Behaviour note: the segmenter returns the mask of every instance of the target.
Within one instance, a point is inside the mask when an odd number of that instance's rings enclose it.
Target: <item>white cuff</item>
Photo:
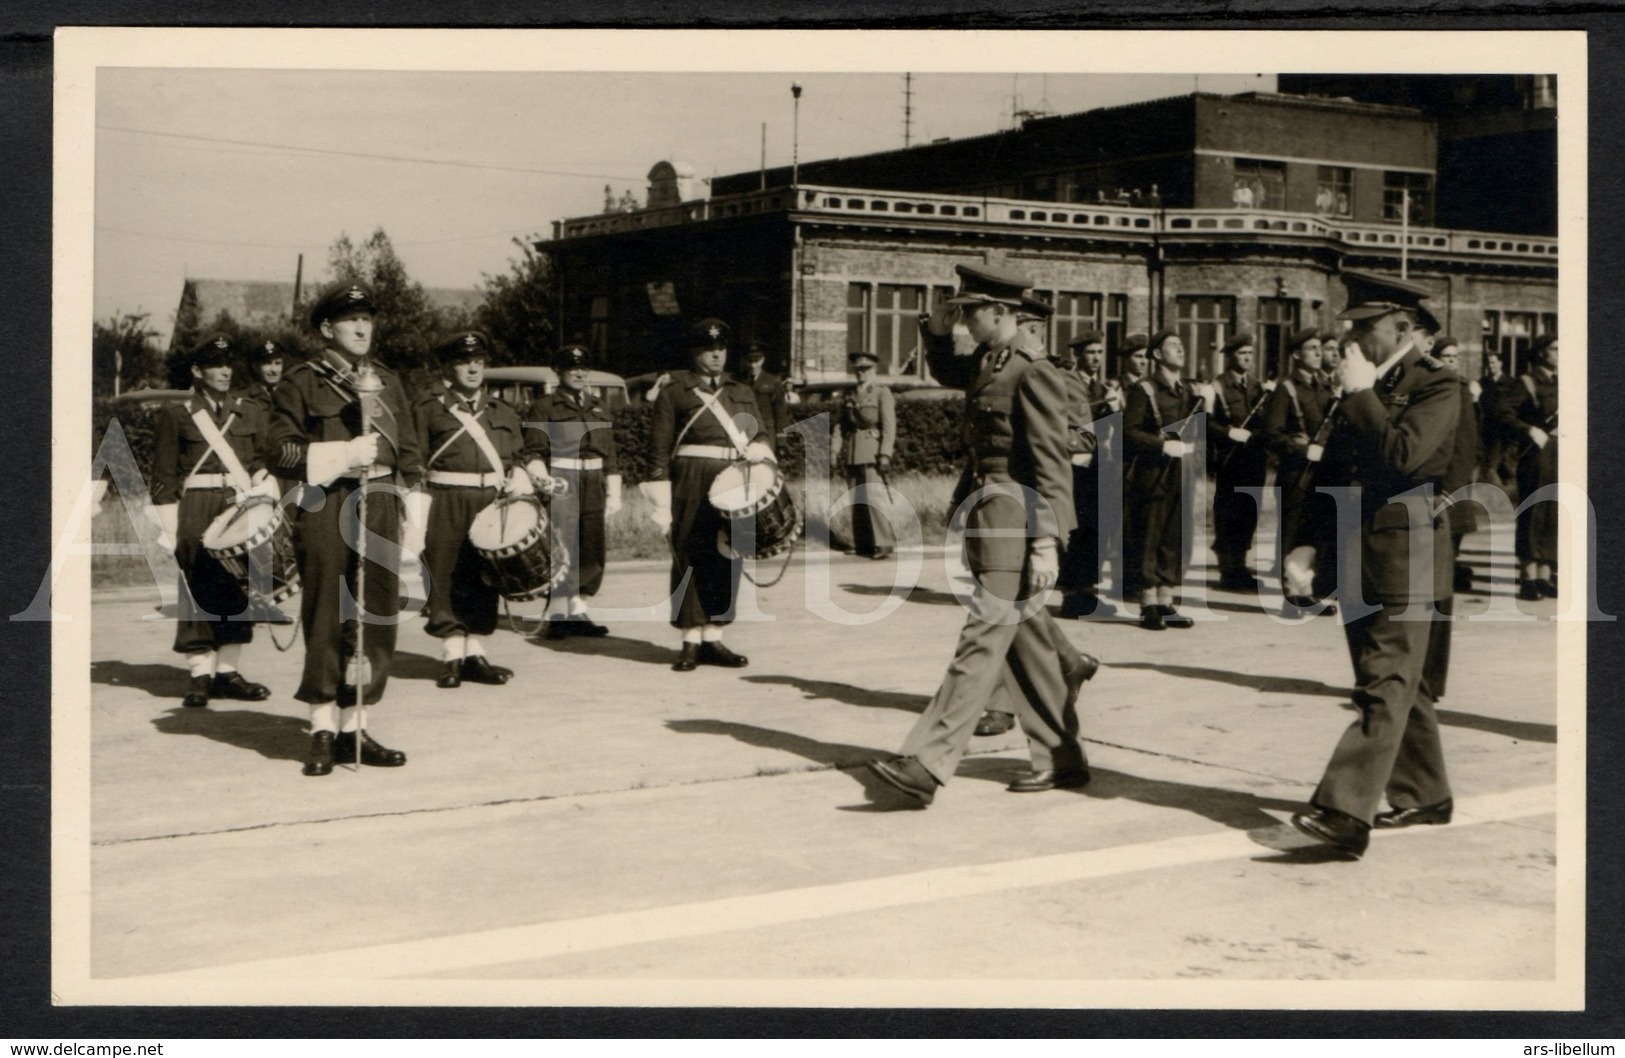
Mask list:
[[[404,500],[405,513],[409,525],[421,531],[426,530],[433,497],[426,489],[418,489],[408,493]]]
[[[306,457],[306,483],[326,487],[352,468],[349,441],[331,441],[327,442],[313,442],[308,445]]]
[[[155,506],[155,509],[161,529],[172,541],[178,537],[178,503]]]

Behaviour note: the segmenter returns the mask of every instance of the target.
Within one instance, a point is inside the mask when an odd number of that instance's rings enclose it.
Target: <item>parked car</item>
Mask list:
[[[113,399],[116,407],[137,407],[147,410],[152,410],[169,403],[176,403],[186,400],[192,393],[192,389],[137,389],[123,392]]]
[[[553,368],[544,366],[510,366],[489,368],[485,374],[486,383],[493,392],[521,411],[537,396],[555,391],[559,384],[557,372]],[[589,372],[588,389],[595,395],[603,399],[611,412],[629,403],[628,382],[620,376],[607,371],[593,370]]]
[[[881,379],[876,382],[891,389],[895,398],[900,401],[919,401],[944,400],[963,396],[963,391],[941,386],[930,380],[909,377],[888,381]],[[856,384],[855,379],[848,378],[798,384],[793,390],[809,402],[836,400],[844,390],[853,388]]]

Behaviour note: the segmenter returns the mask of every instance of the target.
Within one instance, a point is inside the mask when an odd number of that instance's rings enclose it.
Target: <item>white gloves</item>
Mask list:
[[[747,461],[752,463],[769,462],[776,462],[772,449],[766,442],[756,441],[749,444],[746,449],[745,454]]]
[[[1529,435],[1532,442],[1539,448],[1543,449],[1548,442],[1550,434],[1538,427],[1532,426],[1529,429]]]
[[[1283,594],[1293,596],[1312,596],[1316,548],[1305,545],[1293,548],[1283,559]]]
[[[1071,455],[1071,465],[1079,467],[1087,467],[1091,465],[1093,460],[1093,452],[1084,452]]]
[[[605,510],[606,516],[613,516],[619,513],[623,507],[622,490],[622,476],[618,474],[614,474],[606,476],[606,497]]]
[[[639,486],[639,491],[654,505],[650,517],[652,522],[663,530],[669,530],[672,523],[672,515],[671,506],[672,502],[671,485],[670,480],[642,482]]]
[[[1238,444],[1244,444],[1249,440],[1252,435],[1251,431],[1238,427],[1231,427],[1228,431],[1227,435],[1230,440]]]
[[[175,549],[178,535],[178,503],[155,506],[155,509],[161,530],[157,545],[164,550],[173,553]]]
[[[1162,447],[1163,454],[1169,458],[1181,458],[1188,454],[1191,447],[1188,443],[1177,440],[1164,440]]]
[[[1476,402],[1481,396],[1483,391],[1481,383],[1476,380],[1469,381],[1469,391],[1472,397]]]
[[[1211,383],[1198,381],[1192,384],[1191,388],[1193,393],[1205,402],[1210,402],[1214,399],[1215,391]]]
[[[359,469],[369,467],[378,461],[378,434],[365,434],[354,438],[348,442],[348,454],[352,468]]]
[[[250,480],[250,488],[239,497],[239,501],[257,498],[262,498],[274,501],[279,500],[279,492],[276,480],[271,478],[265,468],[255,472]]]
[[[1320,444],[1312,443],[1308,447],[1306,453],[1307,460],[1312,463],[1317,463],[1322,460],[1324,453],[1324,446]]]
[[[1372,388],[1375,383],[1377,375],[1376,366],[1367,359],[1357,344],[1351,344],[1346,348],[1351,351],[1340,364],[1338,378],[1345,392],[1352,393]]]
[[[503,486],[503,491],[511,495],[520,496],[534,494],[535,486],[527,470],[523,467],[515,466],[510,472]]]
[[[533,483],[536,491],[546,493],[552,490],[553,480],[548,471],[546,465],[539,457],[526,464],[525,468]]]

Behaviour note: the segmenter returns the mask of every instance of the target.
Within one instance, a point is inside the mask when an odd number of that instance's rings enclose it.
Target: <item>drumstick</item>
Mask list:
[[[365,689],[371,683],[371,665],[365,651],[364,637],[366,606],[365,580],[367,523],[366,518],[367,489],[370,467],[361,473],[357,510],[359,521],[357,545],[358,563],[356,585],[360,611],[357,617],[356,644],[352,659],[353,685],[356,689],[357,725],[355,744],[356,753],[355,768],[360,771],[365,718]],[[361,435],[366,436],[373,429],[371,403],[384,388],[380,378],[369,362],[354,374],[352,385],[360,405]]]

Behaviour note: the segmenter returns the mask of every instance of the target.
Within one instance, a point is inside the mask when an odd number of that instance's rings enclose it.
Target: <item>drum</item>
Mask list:
[[[291,525],[284,516],[277,500],[264,496],[253,496],[222,512],[211,524],[201,538],[201,546],[237,579],[255,612],[255,619],[282,622],[292,620],[277,607],[299,591],[299,579]],[[270,591],[258,590],[268,584]]]
[[[568,571],[568,553],[561,541],[555,539],[550,520],[540,501],[534,495],[502,496],[480,511],[470,526],[469,541],[487,565],[482,578],[511,602],[533,601],[549,593],[561,583]]]
[[[741,556],[759,559],[771,558],[790,550],[803,531],[802,516],[776,465],[768,462],[734,462],[720,472],[714,480],[709,491],[709,501],[728,521],[719,538],[719,551],[731,558],[741,554],[733,545],[734,526],[742,519],[754,520],[754,545],[751,552]]]

